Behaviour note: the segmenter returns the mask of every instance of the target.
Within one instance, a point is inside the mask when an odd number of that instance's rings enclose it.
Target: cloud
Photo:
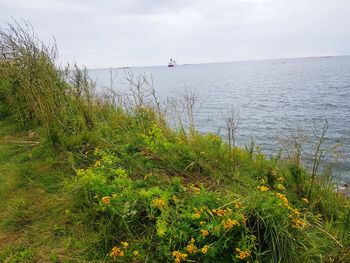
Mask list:
[[[350,54],[348,29],[350,25],[350,18],[347,13],[350,8],[350,2],[346,0],[209,0],[133,0],[123,1],[103,0],[99,1],[85,0],[29,0],[25,1],[14,0],[0,2],[0,22],[10,22],[12,17],[18,19],[22,18],[30,21],[44,40],[49,41],[54,35],[57,40],[62,61],[76,61],[89,67],[97,67],[165,64],[170,57],[175,57],[179,62],[188,63],[250,59],[337,54]]]

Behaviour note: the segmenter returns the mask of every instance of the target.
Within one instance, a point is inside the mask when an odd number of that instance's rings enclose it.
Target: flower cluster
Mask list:
[[[265,192],[269,190],[269,188],[265,186],[258,186],[257,189],[263,192]]]
[[[94,165],[96,167],[100,167],[101,165],[101,161],[99,160],[97,160]]]
[[[195,208],[194,211],[196,212],[193,214],[193,218],[198,219],[201,217],[201,213],[202,211]]]
[[[186,249],[187,255],[186,253],[182,253],[179,251],[173,251],[172,255],[175,257],[175,262],[180,262],[186,260],[187,260],[188,254],[189,254],[195,254],[198,252],[202,252],[200,253],[205,254],[207,253],[209,249],[209,245],[205,245],[201,248],[197,248],[197,247],[195,244],[195,239],[193,238],[192,237],[190,241],[188,244],[185,249]],[[208,234],[210,233],[206,230],[204,230],[206,234]]]
[[[117,257],[122,257],[126,254],[125,253],[119,246],[114,246],[109,254],[109,256],[114,258],[115,259]],[[121,242],[120,244],[122,245],[124,249],[127,249],[129,245],[129,243],[125,241],[126,242]]]
[[[124,255],[124,251],[122,251],[122,249],[120,247],[114,246],[111,251],[109,255],[115,259],[117,257],[123,257]]]
[[[125,249],[126,248],[130,245],[129,244],[128,242],[121,242],[121,243]]]
[[[105,197],[101,197],[103,198],[101,199],[104,204],[109,204],[110,202],[110,197],[108,196],[103,196]]]
[[[197,251],[197,247],[193,244],[188,244],[186,247],[186,251],[190,254],[195,254]]]
[[[205,237],[209,235],[209,231],[204,229],[203,229],[201,230],[200,231],[202,236]]]
[[[306,222],[298,218],[294,218],[293,217],[292,222],[291,224],[293,228],[301,229],[305,227],[306,223]]]
[[[208,252],[209,247],[210,246],[206,245],[202,247],[201,250],[202,253],[205,254]]]
[[[197,247],[193,244],[195,243],[195,239],[193,238],[191,238],[191,240],[189,244],[187,245],[186,250],[189,254],[195,254],[197,251]]]
[[[217,216],[221,216],[221,217],[226,215],[228,213],[232,211],[230,208],[223,209],[217,208],[219,209],[214,209],[213,208],[212,213]]]
[[[175,262],[176,263],[180,263],[182,261],[187,260],[188,255],[180,252],[181,251],[174,251],[173,250],[172,255],[175,259],[174,263]]]
[[[286,206],[287,204],[288,206],[289,202],[285,195],[278,193],[276,193],[276,196],[283,201]]]
[[[237,220],[233,220],[229,218],[227,220],[223,222],[224,228],[226,230],[231,229],[233,226],[238,225],[239,227],[239,222]]]
[[[240,259],[244,259],[250,256],[251,254],[252,253],[248,250],[242,250],[238,248],[235,249],[238,254],[236,257]]]
[[[162,198],[154,198],[152,202],[153,206],[159,209],[163,208],[166,204],[166,201]]]
[[[198,195],[199,194],[200,194],[201,189],[195,186],[191,185],[190,188],[194,193]]]

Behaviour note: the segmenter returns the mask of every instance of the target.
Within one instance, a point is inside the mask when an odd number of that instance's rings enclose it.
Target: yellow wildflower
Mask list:
[[[197,187],[193,186],[192,189],[193,190],[195,194],[199,194],[201,189]]]
[[[244,259],[250,256],[251,254],[252,253],[248,250],[243,250],[243,251],[238,248],[235,249],[238,254],[236,257],[240,259]]]
[[[299,229],[305,228],[303,227],[307,224],[302,220],[297,218],[294,218],[292,221],[291,226],[292,224],[292,227]]]
[[[173,257],[181,257],[182,253],[179,251],[173,251],[172,254]]]
[[[281,199],[287,206],[289,202],[285,195],[278,193],[276,193],[276,196],[280,199]]]
[[[202,249],[201,247],[201,252],[204,254],[206,254],[208,251],[209,246],[207,245],[205,245]]]
[[[279,183],[278,185],[277,183],[277,189],[282,190],[282,191],[286,189],[283,185]]]
[[[267,191],[270,189],[268,187],[264,186],[258,186],[257,189],[263,192]]]
[[[283,177],[279,177],[278,176],[277,181],[282,182],[284,181],[284,178]]]
[[[104,196],[106,197],[102,197],[102,202],[105,204],[109,204],[110,202],[110,197],[108,196]]]
[[[193,216],[195,219],[199,219],[201,215],[201,212],[200,211],[196,211]]]
[[[188,246],[187,244],[186,250],[189,254],[193,254],[197,252],[197,247],[193,244],[189,244]]]
[[[124,252],[119,248],[120,247],[114,246],[111,251],[109,255],[111,255],[109,256],[114,258],[118,257],[122,257],[124,256]]]
[[[97,160],[94,165],[96,167],[100,167],[101,165],[101,161],[99,160]]]
[[[128,242],[121,242],[121,243],[125,249],[126,248],[129,246]]]
[[[203,229],[201,230],[200,231],[202,236],[205,237],[209,235],[209,231],[204,229]]]
[[[173,250],[172,255],[175,259],[175,263],[180,263],[182,261],[187,259],[188,255],[180,252],[181,251],[174,251]]]
[[[200,221],[200,225],[203,226],[205,223],[205,221]]]
[[[218,216],[225,216],[227,211],[220,209],[214,209],[212,210],[213,214],[214,214]]]
[[[134,252],[133,250],[133,256],[136,257],[140,254],[139,253],[136,249]]]
[[[166,201],[162,198],[154,198],[152,202],[155,207],[160,209],[161,208],[165,206],[166,205]]]
[[[113,199],[114,198],[117,198],[119,196],[116,194],[112,194]]]
[[[302,198],[302,199],[307,205],[309,202],[307,198]]]
[[[233,220],[229,218],[224,222],[224,228],[225,230],[230,229],[234,226],[237,225],[239,225],[239,222],[237,220]]]

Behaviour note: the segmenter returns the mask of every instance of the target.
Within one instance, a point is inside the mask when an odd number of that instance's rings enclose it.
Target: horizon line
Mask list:
[[[243,62],[249,62],[260,61],[279,60],[300,59],[324,58],[343,57],[350,56],[350,54],[345,54],[347,55],[328,55],[312,56],[292,57],[271,58],[257,59],[248,59],[227,61],[207,62],[189,63],[185,63],[179,64],[176,66],[191,65],[195,65],[216,64],[230,63]],[[156,67],[160,67],[167,66],[167,64],[164,64],[160,65],[154,65],[134,66],[129,66],[101,67],[91,68],[87,67],[87,69],[92,70],[114,69],[120,69],[135,68]]]

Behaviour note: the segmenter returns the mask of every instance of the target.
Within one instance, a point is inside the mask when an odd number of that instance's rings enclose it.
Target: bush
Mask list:
[[[107,256],[127,262],[136,259],[143,262],[148,256],[157,261],[178,261],[191,260],[203,262],[238,262],[250,260],[258,260],[262,262],[317,262],[334,248],[332,240],[316,227],[320,222],[320,218],[311,213],[306,203],[293,205],[287,198],[288,193],[282,183],[277,181],[273,191],[268,185],[261,185],[247,196],[226,192],[225,196],[216,191],[209,191],[203,186],[198,187],[192,184],[185,184],[181,178],[177,177],[168,178],[156,173],[145,174],[142,179],[132,179],[116,157],[98,149],[94,152],[95,162],[86,169],[79,169],[73,182],[68,184],[70,189],[79,194],[80,201],[89,212],[89,220],[101,235],[99,244],[95,244],[101,253],[101,257]]]

